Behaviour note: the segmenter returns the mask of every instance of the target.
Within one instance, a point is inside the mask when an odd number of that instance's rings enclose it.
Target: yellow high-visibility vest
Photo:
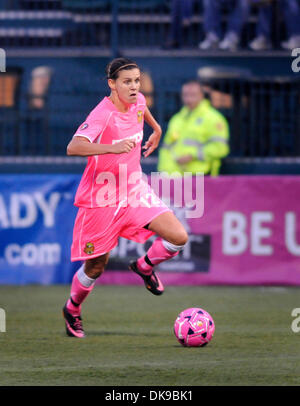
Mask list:
[[[176,172],[180,173],[189,172],[193,174],[197,172],[201,172],[205,174],[218,175],[221,163],[221,159],[228,155],[229,151],[229,129],[228,124],[225,118],[220,112],[213,108],[208,100],[204,98],[195,109],[191,111],[187,107],[183,107],[179,112],[172,117],[169,123],[168,128],[163,140],[163,145],[159,148],[158,171],[165,171],[170,175]],[[179,165],[175,160],[186,155],[192,155],[193,160],[183,165]]]

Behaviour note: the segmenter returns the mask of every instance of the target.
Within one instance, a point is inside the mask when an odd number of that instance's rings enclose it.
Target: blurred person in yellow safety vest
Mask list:
[[[221,164],[221,159],[229,154],[229,129],[228,124],[224,116],[212,106],[209,100],[205,98],[205,95],[201,85],[197,80],[192,80],[185,83],[182,87],[181,95],[183,104],[184,105],[179,112],[174,115],[169,122],[166,134],[165,134],[162,145],[159,151],[158,162],[158,171],[175,175],[176,172],[182,175],[186,172],[194,174],[198,172],[214,176],[218,175]]]

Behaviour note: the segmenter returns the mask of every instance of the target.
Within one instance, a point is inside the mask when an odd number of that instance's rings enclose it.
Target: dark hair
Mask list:
[[[111,79],[116,80],[118,77],[118,73],[122,70],[130,70],[135,68],[139,69],[139,68],[136,62],[132,60],[125,58],[116,58],[109,63],[106,68],[107,79]]]
[[[190,79],[186,81],[183,84],[183,86],[188,85],[195,84],[199,86],[201,88],[202,88],[202,84],[201,84],[200,80],[196,79]]]
[[[185,82],[184,82],[182,86],[189,85],[195,85],[199,86],[199,87],[203,94],[204,98],[209,98],[209,94],[206,89],[202,86],[205,85],[198,79],[190,79]]]

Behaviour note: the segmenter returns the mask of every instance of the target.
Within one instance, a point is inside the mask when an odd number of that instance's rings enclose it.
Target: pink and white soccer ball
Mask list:
[[[200,347],[205,345],[209,343],[213,336],[215,329],[215,324],[213,319],[210,314],[203,309],[199,308],[188,308],[180,313],[176,319],[174,325],[174,332],[176,337],[180,344],[186,347]]]

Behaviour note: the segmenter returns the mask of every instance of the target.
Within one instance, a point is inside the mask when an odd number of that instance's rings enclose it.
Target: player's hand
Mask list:
[[[112,153],[118,154],[125,153],[129,153],[136,145],[135,141],[131,139],[125,139],[113,145],[112,146]]]
[[[142,148],[143,149],[145,149],[144,154],[143,152],[144,157],[147,157],[158,147],[161,135],[161,130],[158,130],[153,132]]]
[[[193,160],[193,156],[191,155],[185,155],[183,156],[182,156],[176,160],[177,164],[182,165],[184,165]]]

